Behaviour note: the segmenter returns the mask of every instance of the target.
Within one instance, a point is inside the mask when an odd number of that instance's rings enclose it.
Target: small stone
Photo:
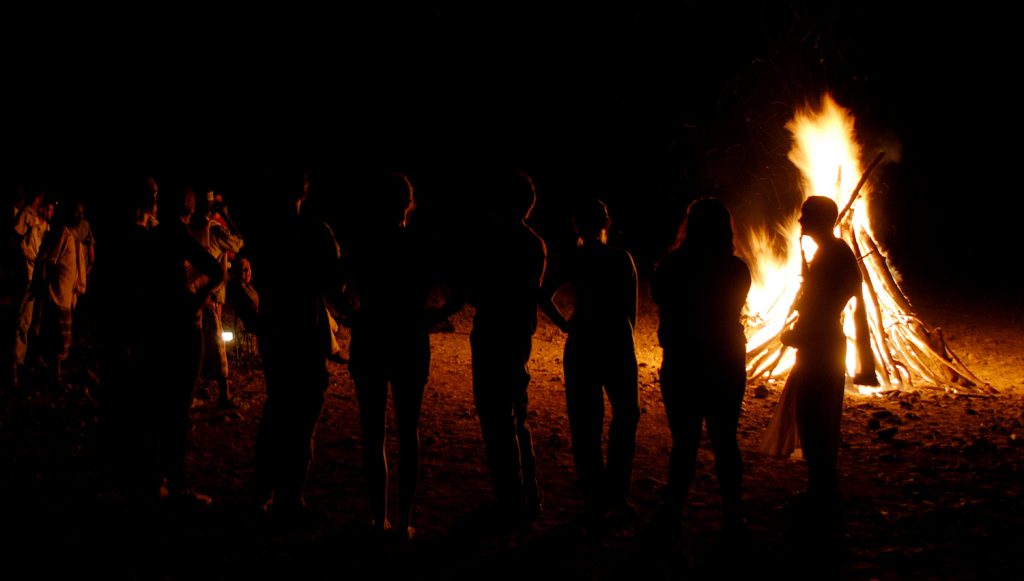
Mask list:
[[[964,411],[969,415],[977,415],[978,413],[975,409],[971,408],[968,408]]]
[[[868,421],[868,425],[869,429],[873,430],[877,430],[881,427],[881,423],[879,419],[875,418],[870,418]]]
[[[769,395],[769,391],[767,387],[762,383],[757,386],[754,390],[754,397],[758,399],[764,399]]]
[[[894,414],[891,411],[882,409],[884,410],[879,410],[872,413],[871,415],[873,418],[882,419],[890,417]]]

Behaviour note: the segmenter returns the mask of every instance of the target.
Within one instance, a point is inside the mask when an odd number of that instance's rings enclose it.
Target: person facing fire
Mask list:
[[[539,292],[547,261],[546,244],[526,222],[536,202],[534,182],[526,173],[514,173],[501,177],[492,187],[488,217],[483,223],[476,246],[470,249],[472,272],[462,272],[463,280],[457,281],[453,295],[439,314],[439,318],[455,312],[467,301],[474,306],[475,312],[470,339],[474,398],[481,427],[488,467],[496,500],[493,524],[505,526],[533,517],[541,511],[541,496],[536,477],[536,463],[530,431],[527,424],[529,375],[528,366],[536,327]]]
[[[811,196],[804,202],[799,220],[803,236],[808,236],[816,243],[817,249],[805,272],[799,296],[793,309],[799,314],[795,326],[781,336],[783,344],[796,348],[796,361],[787,381],[787,389],[793,390],[797,431],[808,470],[807,499],[811,506],[835,509],[840,498],[836,472],[846,368],[846,339],[842,327],[842,314],[846,305],[859,291],[862,280],[855,256],[847,244],[833,234],[839,211],[834,200],[821,196]]]
[[[283,526],[301,526],[311,524],[318,514],[306,508],[303,493],[312,456],[314,430],[321,412],[329,379],[326,363],[330,350],[330,330],[326,300],[339,300],[341,293],[339,273],[339,248],[332,231],[324,222],[309,215],[303,208],[310,190],[308,175],[300,183],[284,182],[273,177],[264,184],[272,200],[265,209],[268,213],[250,237],[249,254],[252,269],[260,274],[255,283],[259,298],[259,349],[263,363],[267,394],[257,435],[255,451],[255,471],[250,491],[257,503],[268,508],[274,521]]]
[[[741,507],[742,461],[736,435],[746,383],[745,360],[745,338],[741,315],[751,283],[751,277],[747,264],[733,253],[733,230],[729,211],[721,201],[713,198],[702,198],[690,203],[675,246],[657,264],[651,283],[652,296],[659,309],[658,339],[663,351],[661,390],[673,442],[665,503],[658,520],[663,532],[673,535],[678,533],[689,489],[695,477],[697,454],[705,422],[715,459],[715,468],[722,496],[725,526],[728,532],[743,531]]]
[[[351,316],[351,341],[349,370],[354,381],[358,400],[363,442],[364,471],[372,516],[371,526],[377,533],[390,529],[387,511],[388,472],[385,448],[388,386],[394,402],[399,447],[396,530],[399,539],[412,539],[414,532],[411,521],[419,470],[419,422],[423,393],[428,377],[430,358],[427,304],[431,286],[430,260],[410,223],[415,204],[412,185],[404,174],[389,174],[367,192],[368,208],[361,217],[361,233],[355,236],[345,262],[348,278],[346,292],[354,301],[355,309]]]
[[[225,271],[189,233],[187,224],[195,210],[195,194],[189,187],[173,189],[168,201],[160,206],[164,218],[152,231],[150,253],[138,268],[137,282],[141,287],[143,300],[147,301],[149,318],[138,343],[139,366],[135,371],[148,373],[151,386],[147,393],[148,417],[152,418],[151,434],[157,462],[155,477],[164,478],[169,501],[186,505],[210,504],[211,498],[194,490],[186,481],[186,454],[191,431],[190,410],[201,356],[200,311],[212,293],[225,279]],[[190,285],[186,263],[205,277],[205,284]]]
[[[566,401],[571,433],[573,457],[583,493],[584,505],[583,524],[588,529],[600,527],[607,515],[615,520],[634,515],[636,510],[628,501],[640,414],[638,395],[638,367],[633,336],[637,311],[637,275],[633,259],[628,252],[609,246],[607,240],[610,219],[605,203],[593,198],[580,205],[574,216],[574,226],[578,237],[577,246],[559,268],[553,268],[545,279],[541,294],[540,307],[562,331],[568,333],[564,356]],[[566,319],[551,299],[564,283],[575,291],[571,319]],[[602,457],[602,438],[605,391],[613,411],[608,440],[607,468]]]

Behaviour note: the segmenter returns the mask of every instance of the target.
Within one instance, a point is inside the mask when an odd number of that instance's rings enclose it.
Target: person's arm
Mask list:
[[[538,304],[542,312],[563,332],[569,333],[569,324],[568,320],[556,306],[553,299],[564,282],[564,267],[550,268],[546,272],[538,294]]]
[[[458,261],[449,255],[447,259],[434,262],[433,271],[434,283],[450,291],[444,303],[438,308],[427,309],[426,320],[428,327],[433,327],[444,322],[452,316],[461,311],[469,301],[468,281],[466,271],[469,267],[470,259],[460,253]],[[435,249],[435,255],[443,255],[448,254]]]
[[[626,300],[625,305],[626,311],[626,315],[633,329],[636,329],[637,313],[637,302],[638,286],[637,273],[634,260],[628,252],[625,253],[627,264],[627,277]]]
[[[193,269],[204,277],[204,282],[195,289],[195,311],[198,312],[206,302],[211,294],[224,283],[226,276],[225,271],[221,263],[214,259],[200,243],[187,233],[186,229],[180,229],[177,242],[185,260],[189,262]]]

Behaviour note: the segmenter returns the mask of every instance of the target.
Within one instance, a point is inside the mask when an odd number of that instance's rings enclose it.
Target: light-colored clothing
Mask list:
[[[71,232],[83,246],[83,251],[86,259],[87,271],[91,271],[93,259],[92,254],[95,244],[95,239],[90,224],[87,220],[82,219],[78,226],[72,229]]]
[[[24,207],[17,216],[14,229],[21,239],[20,244],[21,250],[28,266],[28,279],[31,280],[38,252],[43,240],[44,236],[49,229],[49,223],[39,215],[37,211],[30,207]]]
[[[14,231],[20,238],[20,250],[25,260],[26,270],[25,292],[21,298],[17,323],[15,349],[15,357],[18,364],[23,364],[27,353],[29,336],[32,332],[32,326],[35,310],[35,298],[28,285],[33,279],[37,255],[45,234],[49,229],[49,223],[40,216],[36,210],[30,207],[25,207],[19,212],[15,222]]]
[[[242,249],[244,242],[242,238],[233,234],[217,220],[205,219],[199,225],[191,228],[191,233],[210,254],[227,272],[230,268],[229,260]],[[226,289],[223,285],[212,294],[211,299],[215,303],[223,305],[226,301]],[[194,288],[202,285],[204,281],[197,277],[190,276],[191,282]]]
[[[86,258],[83,245],[67,226],[62,226],[59,231],[55,230],[48,233],[40,247],[37,259],[35,276],[40,279],[36,284],[44,284],[46,289],[43,307],[38,313],[40,329],[41,353],[47,358],[58,361],[65,359],[72,341],[72,313],[77,297],[85,291],[86,271]]]

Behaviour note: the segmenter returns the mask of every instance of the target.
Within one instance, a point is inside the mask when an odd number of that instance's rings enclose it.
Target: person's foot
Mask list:
[[[370,531],[376,533],[385,533],[389,532],[392,528],[390,521],[386,518],[381,519],[371,519],[369,525]]]
[[[178,509],[190,510],[204,508],[212,504],[212,498],[208,495],[201,493],[189,487],[179,488],[170,487],[167,490],[165,501],[168,505]]]
[[[399,543],[407,543],[413,540],[416,531],[414,527],[407,525],[397,527],[394,532]]]

